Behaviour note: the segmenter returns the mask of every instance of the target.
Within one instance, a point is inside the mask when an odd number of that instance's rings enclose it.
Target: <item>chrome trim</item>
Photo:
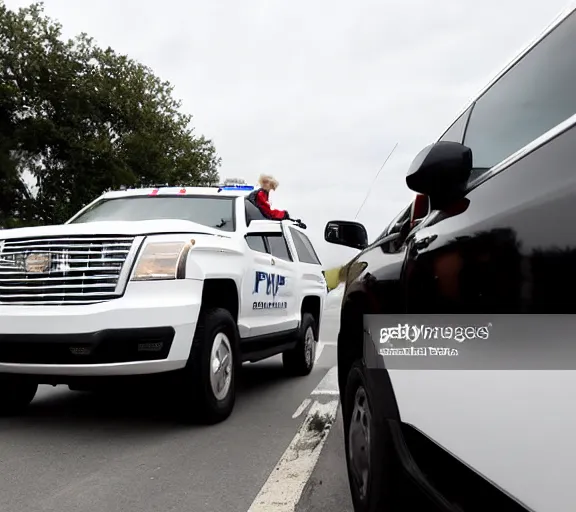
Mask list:
[[[63,304],[53,301],[15,301],[8,303],[0,303],[0,306],[46,306],[61,307]],[[102,300],[68,300],[64,305],[90,305],[100,303],[105,301]]]
[[[81,245],[85,245],[89,246],[91,243],[106,242],[114,243],[117,245],[125,245],[133,240],[134,236],[125,236],[117,235],[119,236],[112,235],[108,237],[94,237],[83,235],[79,235],[76,237],[54,237],[50,238],[41,236],[35,237],[30,237],[25,239],[38,239],[40,246],[48,247],[45,242],[75,242],[83,240],[90,240],[90,242],[83,244],[75,244],[74,247]],[[26,238],[14,238],[8,238],[4,240],[4,243],[10,243],[12,247],[25,244],[24,245],[28,248],[25,241],[20,241]]]
[[[70,293],[66,293],[66,296],[81,297],[103,297],[101,296],[107,297],[111,295],[111,293],[106,291],[102,292],[84,292]],[[34,294],[33,297],[60,297],[63,295],[60,293],[46,293],[42,294]],[[32,294],[22,294],[18,295],[10,295],[10,297],[21,298],[29,298]],[[4,305],[9,305],[13,302],[1,304]]]
[[[116,294],[121,295],[124,293],[133,269],[135,265],[138,255],[146,237],[144,236],[136,236],[127,257],[120,273],[115,291]]]
[[[474,96],[472,100],[467,103],[465,108],[460,111],[457,116],[454,117],[449,126],[445,129],[437,140],[441,139],[458,119],[463,115],[501,78],[527,54],[562,23],[567,18],[576,10],[576,2],[573,2],[571,7],[566,8],[559,13],[537,37],[522,50],[502,69]]]
[[[42,289],[50,290],[51,289],[55,290],[62,289],[66,290],[71,289],[78,288],[82,289],[91,288],[115,288],[115,285],[113,283],[105,284],[98,283],[96,284],[76,284],[50,285],[42,286]],[[27,290],[30,288],[26,286],[0,286],[0,290]],[[21,280],[11,280],[16,281],[21,282]],[[110,290],[111,293],[114,290]],[[1,281],[4,282],[5,280]]]
[[[21,305],[53,305],[86,304],[107,301],[118,298],[123,294],[125,282],[123,278],[130,269],[133,260],[144,237],[122,235],[92,236],[88,235],[66,236],[51,235],[44,237],[17,237],[4,240],[0,262],[0,306]],[[46,254],[51,264],[44,272],[31,272],[26,270],[26,259],[35,254]]]
[[[482,174],[474,181],[470,185],[466,190],[466,194],[494,176],[505,170],[512,165],[557,137],[570,129],[576,124],[576,113],[566,120],[560,123],[526,145]]]
[[[191,250],[195,246],[195,241],[191,240],[185,246],[181,252],[177,264],[176,279],[186,279],[186,271],[188,258]]]
[[[108,267],[90,267],[86,266],[88,267],[83,267],[75,268],[76,271],[108,271],[112,270]],[[7,275],[22,274],[22,272],[14,271],[8,271],[0,270],[0,276]],[[116,278],[119,274],[108,274],[107,276],[112,278]],[[0,260],[1,261],[7,261],[5,260]]]

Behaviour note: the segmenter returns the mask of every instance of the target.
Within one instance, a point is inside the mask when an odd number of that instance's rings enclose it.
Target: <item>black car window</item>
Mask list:
[[[254,251],[265,253],[268,253],[266,246],[265,241],[263,236],[259,235],[252,235],[250,234],[245,237],[247,243],[250,248]]]
[[[307,237],[302,233],[293,228],[290,228],[290,232],[292,236],[298,257],[300,262],[321,265],[321,263],[311,243]]]
[[[576,60],[573,55],[576,44],[576,14],[571,14],[490,87],[475,103],[465,135],[464,144],[472,149],[474,170],[472,177],[472,181],[486,171],[549,130],[576,113],[576,94],[573,87],[576,82]]]
[[[396,233],[400,232],[402,227],[406,221],[409,221],[411,208],[410,210],[411,205],[408,205],[393,219],[387,227],[376,240],[377,241]]]
[[[376,241],[376,243],[392,235],[399,235],[392,239],[380,244],[380,247],[383,252],[390,253],[396,252],[402,248],[407,237],[410,232],[411,203],[401,211],[393,220],[385,231],[380,236]]]
[[[293,261],[286,241],[283,235],[279,234],[277,235],[267,235],[266,238],[271,255],[278,258],[289,261]]]

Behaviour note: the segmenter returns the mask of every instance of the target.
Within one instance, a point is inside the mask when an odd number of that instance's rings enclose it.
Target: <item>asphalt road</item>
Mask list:
[[[13,512],[145,512],[170,511],[203,512],[240,512],[248,510],[302,425],[302,416],[293,417],[296,411],[336,363],[337,309],[329,309],[323,324],[321,340],[333,343],[324,346],[313,373],[305,378],[289,378],[283,375],[280,357],[243,368],[243,383],[233,415],[224,423],[209,427],[184,427],[171,422],[162,413],[162,404],[148,396],[108,397],[72,392],[65,388],[42,387],[25,417],[0,420],[0,511]],[[343,462],[340,442],[331,440],[341,427],[337,422],[330,432],[314,473],[306,478],[313,482],[317,472],[324,468],[322,493],[333,486],[331,494],[338,493],[346,500],[347,488],[342,484]],[[308,485],[297,510],[323,510],[321,501],[325,498]],[[350,510],[340,499],[341,508],[326,507],[330,511]],[[334,479],[328,466],[339,464]]]

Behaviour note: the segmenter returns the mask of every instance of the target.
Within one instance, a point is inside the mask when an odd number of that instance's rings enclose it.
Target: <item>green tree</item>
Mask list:
[[[16,222],[30,224],[63,222],[84,205],[106,190],[123,186],[144,186],[159,183],[174,185],[203,185],[217,181],[220,162],[212,142],[201,136],[196,136],[190,125],[191,117],[180,112],[181,103],[173,98],[173,86],[159,78],[147,67],[110,49],[101,49],[84,33],[72,40],[63,40],[60,25],[44,15],[42,3],[12,11],[0,0],[0,226]],[[36,183],[32,189],[26,185],[26,174]]]

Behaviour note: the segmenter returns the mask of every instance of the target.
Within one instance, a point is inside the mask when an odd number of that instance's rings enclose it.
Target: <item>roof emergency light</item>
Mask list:
[[[241,178],[229,178],[224,180],[224,181],[219,187],[219,191],[252,191],[255,187],[247,184],[245,180]]]
[[[246,191],[250,191],[254,190],[254,186],[246,185],[225,185],[227,186],[222,186],[218,189],[221,190],[234,190],[239,191],[241,190]]]

